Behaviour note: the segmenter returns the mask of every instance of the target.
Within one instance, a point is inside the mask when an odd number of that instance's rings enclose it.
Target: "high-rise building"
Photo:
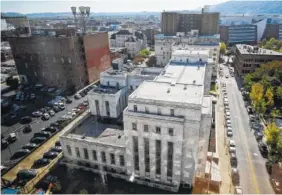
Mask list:
[[[256,44],[257,42],[257,26],[252,24],[243,24],[239,25],[221,25],[220,28],[219,33],[220,31],[220,40],[224,42],[225,42],[226,45],[231,45],[243,43],[250,44]]]
[[[219,26],[219,13],[217,12],[211,13],[213,12],[206,12],[202,11],[202,13],[187,13],[167,12],[163,11],[161,17],[161,30],[163,34],[168,35],[176,35],[177,32],[182,32],[186,33],[191,31],[192,30],[199,30],[200,35],[211,35],[218,34]]]
[[[99,33],[77,36],[72,34],[56,36],[56,32],[54,29],[53,33],[50,33],[46,36],[12,37],[9,39],[19,76],[21,78],[21,82],[29,84],[33,84],[40,83],[49,86],[58,87],[64,89],[79,89],[86,85],[99,79],[100,72],[101,72],[109,68],[111,64],[108,37],[108,33]]]
[[[179,14],[176,12],[167,12],[163,11],[161,17],[161,30],[163,34],[168,35],[176,35],[176,32],[178,32],[179,18]]]

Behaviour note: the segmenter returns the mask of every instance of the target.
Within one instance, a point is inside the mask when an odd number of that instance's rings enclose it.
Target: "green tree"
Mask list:
[[[272,108],[274,106],[274,102],[273,97],[274,97],[273,90],[270,86],[269,89],[268,87],[265,94],[266,104],[268,108]]]
[[[276,95],[279,100],[282,100],[282,86],[278,86],[280,87],[277,87],[276,91]]]
[[[150,51],[147,49],[143,49],[138,52],[138,56],[142,57],[146,57],[145,58],[149,56],[150,55]]]
[[[248,91],[251,89],[251,85],[252,86],[254,82],[252,81],[253,77],[252,74],[247,74],[244,78],[244,83],[243,83],[246,90]]]
[[[226,44],[224,42],[220,42],[220,52],[221,54],[225,54],[226,52]]]

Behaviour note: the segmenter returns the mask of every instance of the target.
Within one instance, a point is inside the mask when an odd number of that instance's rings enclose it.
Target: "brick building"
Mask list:
[[[19,37],[12,37],[8,39],[10,43],[18,72],[22,82],[30,84],[40,83],[49,86],[59,87],[65,89],[71,89],[75,88],[77,90],[98,79],[101,72],[109,68],[111,64],[108,38],[108,34],[105,32],[102,33],[98,33],[81,36],[64,35],[56,36],[41,36]]]

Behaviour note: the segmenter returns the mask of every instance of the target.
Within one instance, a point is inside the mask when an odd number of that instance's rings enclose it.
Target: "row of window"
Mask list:
[[[175,135],[174,134],[174,129],[172,128],[168,128],[168,134],[171,136]],[[157,126],[156,128],[155,126],[155,133],[157,134],[161,134],[161,127]],[[148,132],[149,131],[149,127],[146,123],[144,126],[143,124],[143,130],[144,132]],[[136,123],[132,123],[132,130],[138,131],[137,130],[137,125]]]
[[[174,118],[175,114],[174,109],[170,109],[170,116],[173,116]],[[138,112],[138,108],[137,105],[134,105],[133,108],[134,112]],[[148,107],[146,105],[145,108],[145,113],[148,113],[149,115],[150,112]],[[162,115],[161,109],[159,108],[157,108],[157,113],[158,115]]]
[[[124,157],[123,155],[119,155],[119,165],[121,166],[125,166],[125,162]],[[107,163],[106,154],[103,150],[100,154],[101,154],[101,160],[103,163]],[[113,165],[117,164],[116,163],[115,158],[115,154],[111,153],[110,154],[110,163]],[[89,156],[88,149],[84,148],[83,147],[84,159],[89,160]],[[98,160],[97,156],[97,152],[96,150],[92,150],[92,157],[94,161],[96,161]],[[79,148],[77,147],[75,147],[75,151],[77,159],[78,158],[82,158],[80,152]],[[67,147],[68,154],[71,156],[72,155],[72,151],[70,146],[69,145],[65,146]]]

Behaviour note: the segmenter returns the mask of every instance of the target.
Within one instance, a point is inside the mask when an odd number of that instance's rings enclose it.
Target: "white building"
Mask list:
[[[177,33],[182,36],[166,36],[162,34],[155,35],[155,55],[157,59],[157,65],[161,66],[165,66],[169,61],[171,57],[172,53],[178,49],[191,49],[195,48],[197,50],[206,50],[206,49],[210,50],[209,55],[209,57],[213,59],[215,62],[215,64],[218,64],[219,56],[219,41],[220,43],[219,35],[207,36],[198,36],[198,34],[196,30],[192,30],[192,31],[187,34],[189,35],[184,36],[180,33]],[[214,74],[216,74],[216,70],[214,70]]]
[[[127,30],[120,30],[120,31],[111,35],[110,40],[110,47],[114,48],[115,47],[126,47],[127,49],[128,57],[130,58],[134,58],[140,50],[147,47],[147,40],[146,36],[142,33],[138,31],[131,32]]]
[[[133,66],[127,65],[122,64],[123,59],[115,59],[112,64],[114,68],[109,69],[105,71],[100,74],[100,85],[90,92],[88,98],[89,101],[91,114],[99,117],[106,118],[119,118],[127,105],[127,101],[128,95],[132,93],[143,81],[148,80],[153,80],[162,70],[162,68],[147,68],[149,67],[141,68],[137,68]]]
[[[205,169],[208,147],[208,143],[212,118],[212,100],[210,96],[204,95],[205,88],[208,87],[206,83],[210,83],[207,68],[210,66],[207,51],[198,52],[178,50],[172,54],[172,58],[169,63],[159,75],[153,80],[145,80],[128,98],[128,105],[123,112],[123,131],[119,126],[102,124],[97,121],[95,117],[89,117],[86,112],[80,121],[86,120],[86,122],[74,122],[75,125],[65,131],[60,139],[67,164],[73,167],[79,167],[98,172],[106,172],[111,175],[142,184],[177,192],[180,185],[187,187],[193,185],[193,179],[196,173],[203,173]],[[88,97],[91,103],[92,96]],[[101,83],[106,82],[102,79]]]

